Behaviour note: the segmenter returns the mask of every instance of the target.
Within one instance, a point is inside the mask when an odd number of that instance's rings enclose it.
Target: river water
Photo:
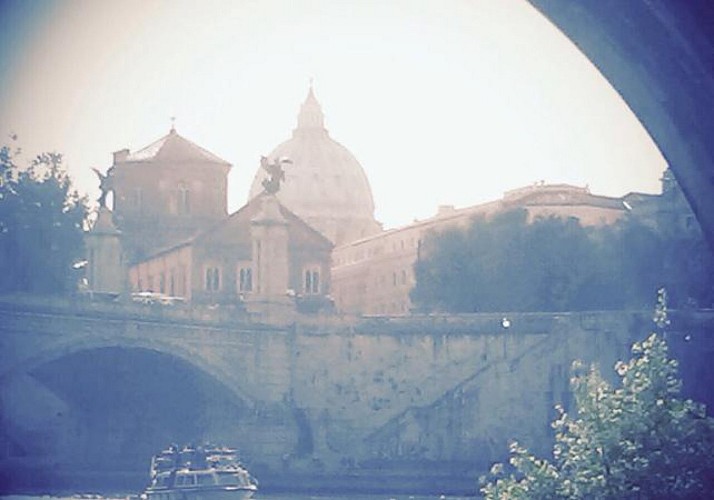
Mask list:
[[[275,494],[266,494],[258,493],[253,500],[441,500],[473,500],[473,498],[435,495],[429,496],[400,494],[402,495],[391,495],[387,494],[377,495],[344,494],[318,495],[292,494],[287,493]],[[105,497],[81,495],[73,496],[42,496],[12,495],[4,496],[0,495],[0,499],[5,500],[125,500],[131,497],[127,496],[114,495]]]

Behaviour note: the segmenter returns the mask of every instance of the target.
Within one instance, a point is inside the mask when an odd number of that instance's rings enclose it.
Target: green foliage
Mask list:
[[[476,218],[467,230],[452,229],[430,235],[424,243],[420,258],[415,267],[417,283],[410,296],[418,309],[451,312],[504,311],[549,311],[645,308],[658,288],[665,286],[673,290],[680,306],[693,297],[702,305],[709,305],[714,298],[714,260],[706,247],[689,248],[680,241],[666,241],[653,230],[630,219],[615,226],[599,228],[583,228],[576,219],[539,218],[529,223],[525,209],[496,214],[488,219]]]
[[[610,499],[633,498],[659,499],[682,498],[705,498],[714,488],[714,419],[706,417],[704,405],[680,398],[681,383],[677,376],[677,362],[668,358],[666,342],[655,333],[643,342],[633,345],[631,361],[617,363],[615,369],[620,379],[619,388],[612,388],[594,368],[573,378],[571,382],[576,401],[577,417],[571,416],[558,407],[559,416],[552,424],[556,433],[552,461],[536,458],[516,443],[512,444],[510,463],[515,472],[505,475],[503,464],[493,466],[491,481],[481,489],[486,499]],[[666,320],[666,306],[663,299],[661,303],[664,307],[656,317]]]
[[[55,153],[46,153],[39,155],[24,169],[17,166],[14,160],[19,152],[5,146],[0,149],[0,292],[63,293],[73,288],[76,279],[73,264],[83,257],[83,224],[87,215],[86,202],[72,189],[70,180],[62,164],[62,155]]]

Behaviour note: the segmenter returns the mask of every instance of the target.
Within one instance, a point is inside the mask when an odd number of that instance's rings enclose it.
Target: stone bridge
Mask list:
[[[212,441],[234,444],[266,485],[291,477],[352,477],[375,472],[412,477],[417,471],[424,489],[457,482],[472,487],[475,476],[506,455],[508,440],[516,438],[536,450],[548,452],[554,403],[570,404],[569,367],[574,359],[598,363],[607,376],[616,360],[626,358],[632,342],[644,338],[652,328],[651,312],[604,312],[548,314],[495,314],[368,318],[316,317],[304,316],[273,323],[252,318],[240,311],[82,302],[7,300],[0,302],[0,394],[2,425],[0,467],[19,484],[28,473],[32,484],[121,473],[131,486],[142,487],[149,455],[170,442]],[[711,334],[714,312],[676,313],[669,335],[672,350],[681,360],[688,393],[711,404],[714,373],[708,362],[714,349]]]

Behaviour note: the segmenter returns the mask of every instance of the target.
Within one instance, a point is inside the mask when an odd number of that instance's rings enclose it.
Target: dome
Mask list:
[[[374,204],[370,186],[364,171],[355,157],[342,145],[331,138],[324,126],[324,115],[311,87],[308,95],[300,110],[297,127],[293,132],[292,138],[277,146],[267,158],[271,161],[287,157],[293,162],[284,165],[285,178],[277,194],[280,202],[337,245],[373,234],[381,229],[374,217]],[[259,195],[263,190],[262,182],[268,173],[260,167],[253,181],[250,192],[251,199]]]

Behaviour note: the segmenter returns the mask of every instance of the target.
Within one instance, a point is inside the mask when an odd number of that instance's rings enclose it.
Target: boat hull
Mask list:
[[[147,500],[250,500],[257,489],[241,488],[213,488],[209,489],[201,488],[171,488],[173,489],[146,490]]]

